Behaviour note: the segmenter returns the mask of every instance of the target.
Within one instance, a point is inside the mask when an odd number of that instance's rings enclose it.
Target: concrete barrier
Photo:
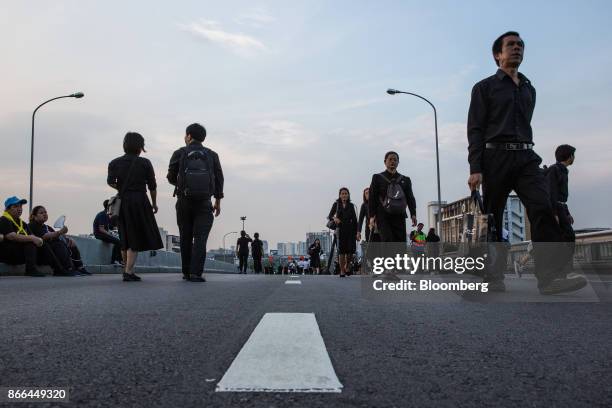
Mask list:
[[[112,250],[112,245],[93,238],[76,237],[72,236],[76,243],[81,253],[82,258],[88,270],[93,273],[122,273],[122,267],[110,265]],[[142,273],[181,273],[181,262],[179,253],[157,250],[159,251],[148,251],[140,253],[136,264],[136,271]],[[236,267],[232,264],[214,260],[206,259],[205,272],[222,273],[237,273]],[[14,266],[0,263],[0,276],[24,275],[25,269],[23,265]],[[51,268],[47,266],[41,266],[40,270],[47,274],[52,274]]]

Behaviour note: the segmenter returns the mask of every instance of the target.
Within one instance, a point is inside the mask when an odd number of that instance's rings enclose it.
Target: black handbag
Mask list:
[[[121,205],[121,196],[124,194],[128,184],[134,165],[137,160],[137,158],[132,161],[127,176],[120,191],[109,199],[107,213],[112,223],[116,223],[118,219],[120,213]]]
[[[337,224],[335,223],[333,218],[327,221],[326,227],[331,230],[336,230],[337,228]],[[337,200],[336,205],[336,212],[334,216],[335,217],[337,217],[338,213],[338,206],[339,204]]]

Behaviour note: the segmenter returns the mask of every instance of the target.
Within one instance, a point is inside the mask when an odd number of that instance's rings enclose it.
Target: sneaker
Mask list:
[[[87,270],[85,267],[82,267],[77,270],[81,275],[85,275],[88,276],[93,274]]]
[[[587,285],[587,281],[584,277],[580,276],[575,276],[577,277],[557,279],[545,286],[539,289],[540,293],[544,295],[550,295],[562,293],[575,291],[581,289]]]
[[[206,282],[206,279],[201,276],[195,275],[191,275],[188,279],[189,282]]]

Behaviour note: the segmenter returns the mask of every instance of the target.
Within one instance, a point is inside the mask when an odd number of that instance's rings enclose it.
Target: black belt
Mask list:
[[[533,144],[525,143],[513,143],[509,142],[507,143],[486,143],[485,146],[487,149],[508,150],[533,150]]]

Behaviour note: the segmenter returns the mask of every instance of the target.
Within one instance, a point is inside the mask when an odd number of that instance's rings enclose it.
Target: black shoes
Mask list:
[[[133,273],[132,274],[128,274],[124,272],[123,275],[123,281],[141,281],[141,278]]]
[[[195,275],[191,275],[187,280],[190,282],[206,282],[206,279],[201,276]]]
[[[575,291],[581,289],[587,285],[587,281],[584,277],[576,276],[577,277],[557,279],[545,286],[539,289],[540,293],[544,295],[551,295]]]

